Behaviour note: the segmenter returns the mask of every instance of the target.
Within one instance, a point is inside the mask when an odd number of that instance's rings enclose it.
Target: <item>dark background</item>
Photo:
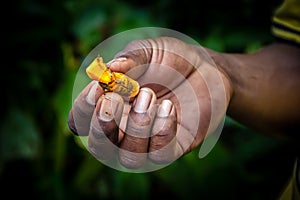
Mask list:
[[[293,141],[285,141],[262,134],[241,125],[227,117],[224,130],[219,141],[212,151],[204,159],[198,159],[198,148],[167,167],[154,172],[139,174],[120,172],[106,166],[94,159],[78,142],[67,127],[67,114],[72,105],[72,92],[75,75],[85,56],[98,44],[105,39],[122,31],[134,28],[152,26],[162,27],[177,30],[195,39],[202,45],[218,51],[229,52],[250,53],[273,41],[270,31],[270,21],[272,13],[281,1],[241,0],[177,1],[168,0],[162,1],[156,0],[145,2],[136,0],[122,1],[104,0],[100,1],[90,0],[55,0],[51,1],[33,0],[9,1],[2,5],[2,58],[0,134],[0,191],[2,197],[18,197],[29,199],[147,199],[166,197],[173,199],[226,199],[263,200],[274,199],[279,195],[291,174],[297,149]]]

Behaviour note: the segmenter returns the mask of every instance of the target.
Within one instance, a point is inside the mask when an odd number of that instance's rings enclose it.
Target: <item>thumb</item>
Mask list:
[[[150,40],[134,40],[126,45],[126,46],[123,50],[116,54],[114,59],[107,63],[107,64],[112,71],[127,73],[133,69],[134,68],[139,67],[139,70],[132,70],[135,72],[129,74],[134,78],[137,78],[143,74],[147,69],[150,62],[153,48],[152,49],[152,44]]]

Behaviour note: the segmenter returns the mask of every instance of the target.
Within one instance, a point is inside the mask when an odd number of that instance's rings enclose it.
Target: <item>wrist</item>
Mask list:
[[[233,96],[234,92],[234,81],[229,70],[230,70],[229,65],[229,61],[226,55],[222,53],[217,52],[207,48],[205,48],[205,49],[217,68],[222,78],[225,89],[226,94],[226,98],[228,102],[229,103]]]

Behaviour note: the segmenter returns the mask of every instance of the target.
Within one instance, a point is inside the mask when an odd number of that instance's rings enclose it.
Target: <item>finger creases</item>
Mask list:
[[[165,99],[160,106],[159,105],[157,116],[154,122],[151,134],[151,139],[149,143],[149,157],[153,162],[161,164],[165,164],[173,161],[177,159],[181,154],[181,150],[178,146],[176,138],[177,126],[177,120],[175,107],[173,106],[171,101]]]
[[[149,139],[151,132],[152,125],[154,120],[156,109],[155,103],[156,101],[156,97],[154,93],[151,89],[147,88],[141,88],[140,92],[134,102],[131,110],[128,117],[127,124],[123,139],[120,145],[119,160],[122,165],[128,168],[140,168],[145,164],[147,160],[147,156]]]
[[[116,150],[117,148],[119,130],[119,126],[121,119],[123,108],[124,103],[122,97],[115,93],[106,93],[100,97],[92,117],[88,141],[88,146],[89,150],[97,159],[104,160],[115,158],[117,154]]]
[[[95,108],[96,103],[99,97],[103,92],[96,81],[92,81],[79,95],[75,100],[72,108],[69,114],[68,123],[70,129],[76,134],[80,136],[87,136],[89,132],[91,119]]]

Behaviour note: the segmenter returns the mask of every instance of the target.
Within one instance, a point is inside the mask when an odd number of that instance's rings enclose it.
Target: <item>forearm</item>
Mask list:
[[[300,50],[299,48],[283,44],[272,44],[253,54],[225,54],[209,51],[220,70],[224,72],[230,81],[233,90],[228,109],[228,115],[246,125],[267,133],[284,135],[293,134],[299,138],[300,112]]]

